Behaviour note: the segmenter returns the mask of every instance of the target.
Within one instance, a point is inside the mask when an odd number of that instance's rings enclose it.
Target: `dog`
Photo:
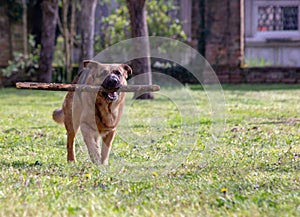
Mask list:
[[[100,164],[107,165],[108,163],[109,155],[116,132],[117,127],[121,117],[125,99],[125,92],[98,92],[94,93],[77,91],[73,92],[69,91],[66,96],[61,109],[56,109],[53,113],[53,120],[60,124],[64,123],[67,133],[67,158],[68,162],[76,162],[74,143],[74,139],[79,128],[81,129],[82,135],[85,143],[87,147],[90,158],[93,163],[98,165]],[[115,90],[122,86],[127,84],[126,78],[133,73],[131,67],[125,64],[102,64],[96,61],[88,60],[83,62],[84,67],[73,80],[73,84],[99,85],[108,90]],[[102,137],[102,145],[100,150],[99,141]]]

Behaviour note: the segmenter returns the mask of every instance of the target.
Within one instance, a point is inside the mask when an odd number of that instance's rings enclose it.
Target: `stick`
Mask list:
[[[16,83],[16,88],[21,89],[43,90],[60,91],[71,91],[92,92],[123,92],[153,92],[158,91],[160,90],[160,86],[156,85],[131,85],[121,86],[120,88],[107,90],[105,89],[101,86],[88,85],[80,84],[72,84],[52,83],[48,83],[28,82],[20,82]]]

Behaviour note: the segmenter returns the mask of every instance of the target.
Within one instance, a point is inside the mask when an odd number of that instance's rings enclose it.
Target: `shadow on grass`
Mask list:
[[[34,164],[36,163],[29,163],[25,161],[22,161],[19,160],[10,162],[4,161],[0,161],[0,166],[1,168],[6,167],[12,167],[18,169],[23,169],[25,168],[37,166],[37,165]]]
[[[4,96],[5,97],[7,98],[12,97],[17,97],[15,96],[21,97],[25,99],[28,98],[37,97],[41,97],[56,96],[56,95],[60,96],[64,97],[62,96],[67,92],[65,91],[52,91],[38,90],[20,89],[9,87],[7,88],[0,88],[0,97]]]
[[[0,161],[0,168],[7,168],[12,167],[16,169],[36,168],[40,168],[42,166],[46,165],[47,167],[48,168],[53,167],[57,168],[61,168],[62,166],[59,162],[53,162],[41,161],[33,159],[30,162],[21,160],[9,161]],[[64,165],[63,166],[67,166],[69,164],[62,164]]]
[[[296,90],[300,89],[300,84],[222,84],[222,89],[226,91],[226,90],[233,91],[266,91],[285,90]],[[203,91],[204,89],[202,85],[189,85],[189,88],[193,91]]]
[[[16,95],[25,96],[23,97],[32,95],[33,92],[39,93],[43,93],[41,91],[23,90],[10,87],[7,88],[0,88],[0,95],[4,94],[7,95]]]
[[[224,84],[222,86],[223,90],[229,90],[248,91],[267,91],[284,90],[295,90],[300,89],[300,85],[298,84],[238,84],[234,85]]]

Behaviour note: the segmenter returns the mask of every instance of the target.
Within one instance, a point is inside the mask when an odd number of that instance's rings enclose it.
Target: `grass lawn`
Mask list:
[[[204,91],[197,86],[190,86],[188,91],[189,97],[181,91],[169,89],[173,94],[171,98],[162,94],[156,96],[155,101],[131,101],[129,96],[123,119],[116,137],[110,161],[110,166],[106,168],[93,166],[89,161],[84,144],[79,135],[76,143],[78,162],[74,164],[67,164],[65,144],[66,138],[64,127],[55,123],[51,118],[52,111],[61,105],[65,93],[60,92],[0,89],[0,216],[299,216],[300,206],[300,86],[276,85],[223,85],[226,102],[226,125],[217,143],[213,141],[211,134],[216,126],[212,124],[209,102]],[[214,144],[213,148],[208,154],[205,149]]]

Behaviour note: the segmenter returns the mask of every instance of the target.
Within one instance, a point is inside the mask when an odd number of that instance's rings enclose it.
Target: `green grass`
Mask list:
[[[190,86],[189,97],[180,90],[169,90],[173,102],[163,95],[157,94],[155,101],[131,101],[129,95],[124,116],[115,140],[109,168],[96,167],[91,164],[80,136],[76,142],[78,161],[75,165],[66,163],[65,136],[64,127],[53,122],[51,118],[52,111],[60,106],[65,93],[58,92],[5,89],[0,89],[0,216],[300,216],[300,129],[299,104],[300,86],[276,85],[227,85],[223,87],[226,100],[226,114],[227,123],[222,136],[217,143],[213,142],[210,132],[214,131],[212,123],[209,102],[204,91],[198,86]],[[205,147],[213,147],[207,153]]]

